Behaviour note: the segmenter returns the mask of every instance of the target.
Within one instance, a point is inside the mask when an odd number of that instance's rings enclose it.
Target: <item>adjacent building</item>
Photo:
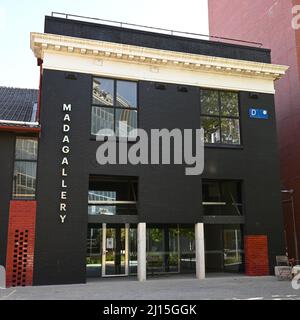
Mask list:
[[[32,283],[34,248],[35,228],[35,202],[30,200],[35,199],[37,160],[37,149],[40,130],[40,126],[38,118],[38,90],[4,87],[0,87],[0,139],[1,161],[0,178],[1,182],[0,187],[1,191],[0,200],[0,265],[5,266],[7,273],[7,285],[23,285]]]
[[[41,74],[40,97],[35,122],[25,126],[34,132],[23,132],[10,128],[0,135],[2,157],[0,170],[1,184],[0,213],[1,243],[0,265],[6,265],[8,285],[38,285],[84,283],[90,277],[136,276],[140,281],[157,274],[192,273],[202,280],[207,272],[241,272],[250,275],[266,275],[273,271],[275,256],[285,253],[274,101],[274,81],[283,76],[288,67],[272,64],[270,50],[251,45],[244,45],[202,40],[185,36],[114,26],[97,21],[87,22],[70,16],[64,17],[46,16],[44,33],[31,33],[31,47],[40,67]],[[99,140],[99,129],[113,129],[116,133],[120,145],[131,128],[143,128],[148,134],[153,129],[198,129],[202,126],[205,131],[205,167],[203,175],[185,175],[185,165],[173,164],[98,164],[95,153],[104,142]],[[138,141],[132,135],[127,147],[135,145]]]
[[[210,34],[225,37],[230,37],[262,43],[262,46],[272,49],[272,63],[282,64],[290,66],[286,76],[275,84],[276,92],[275,99],[277,123],[279,138],[279,145],[283,198],[286,244],[289,257],[300,259],[300,173],[299,169],[300,153],[299,143],[300,99],[300,78],[299,74],[300,52],[300,31],[298,25],[300,20],[299,11],[295,6],[300,4],[299,0],[259,0],[245,1],[229,0],[225,1],[209,0],[209,20]]]

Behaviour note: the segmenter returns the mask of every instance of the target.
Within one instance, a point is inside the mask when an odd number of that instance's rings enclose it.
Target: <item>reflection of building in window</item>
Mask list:
[[[101,88],[101,81],[99,81],[96,79],[94,79],[93,90],[93,98],[95,105],[98,101],[98,104],[105,105],[113,105],[113,93],[106,90]]]
[[[113,130],[114,116],[113,110],[106,108],[99,108],[93,107],[92,110],[92,127],[91,132],[96,135],[100,129],[109,129]]]
[[[26,160],[26,159],[30,160],[31,159],[35,159],[37,154],[37,148],[38,144],[37,144],[36,140],[32,139],[17,139],[16,142],[16,158],[18,159],[22,158]]]
[[[118,135],[121,136],[127,136],[133,130],[137,128],[137,117],[133,114],[131,110],[124,109],[122,110],[118,110],[119,114],[118,121],[119,121],[117,125],[118,129]]]
[[[91,177],[90,188],[88,195],[88,215],[137,215],[137,179],[133,178],[119,177],[121,178],[113,177],[100,177]]]
[[[117,136],[128,136],[132,130],[137,128],[137,83],[129,81],[116,80],[100,78],[94,78],[93,83],[93,91],[92,120],[91,133],[96,136],[100,131],[109,129],[114,131]]]
[[[129,101],[128,101],[124,98],[121,96],[117,95],[116,100],[117,98],[117,105],[125,108],[132,108],[132,107]]]
[[[112,191],[89,191],[89,203],[111,203],[116,201],[116,192]],[[116,207],[107,205],[102,206],[96,205],[89,205],[89,210],[88,214],[93,215],[99,214],[108,215],[115,215],[116,213]]]
[[[116,192],[114,191],[89,191],[89,201],[115,201],[116,199]]]
[[[35,193],[36,178],[35,176],[31,176],[27,174],[24,174],[20,172],[18,172],[15,177],[14,197],[34,197]]]

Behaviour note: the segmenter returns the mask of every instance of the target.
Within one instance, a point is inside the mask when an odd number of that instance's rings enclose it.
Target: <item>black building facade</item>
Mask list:
[[[285,252],[282,216],[274,102],[274,81],[284,74],[286,67],[271,64],[270,51],[266,49],[201,40],[53,17],[45,17],[45,34],[31,33],[31,47],[41,67],[41,82],[39,116],[40,133],[36,134],[37,154],[36,186],[32,195],[25,187],[19,193],[13,193],[13,165],[18,146],[17,141],[25,136],[15,131],[0,134],[3,165],[0,170],[2,178],[1,202],[2,209],[0,213],[2,233],[1,264],[6,266],[9,285],[31,284],[36,285],[83,283],[90,277],[103,277],[136,275],[140,281],[154,274],[173,273],[195,273],[200,280],[208,272],[243,272],[250,275],[263,275],[272,272],[276,256]],[[185,165],[171,164],[99,164],[96,160],[97,148],[105,142],[96,141],[98,129],[114,129],[119,136],[122,131],[119,120],[126,124],[124,128],[143,128],[148,134],[153,129],[204,129],[205,159],[203,175],[185,175]],[[29,232],[28,245],[32,250],[28,258],[13,239],[23,230]],[[13,261],[16,255],[28,261],[23,283],[12,280],[19,275]],[[137,141],[129,141],[127,147],[134,145]],[[20,185],[28,184],[24,179]]]

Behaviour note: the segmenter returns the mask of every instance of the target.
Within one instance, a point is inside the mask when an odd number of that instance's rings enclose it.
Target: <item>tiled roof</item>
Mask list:
[[[28,89],[5,87],[0,87],[0,121],[11,121],[36,122],[35,114],[36,116],[36,108],[38,100],[38,90],[34,89]]]

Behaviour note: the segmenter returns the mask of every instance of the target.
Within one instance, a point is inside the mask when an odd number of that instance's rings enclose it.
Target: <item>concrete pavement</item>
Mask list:
[[[180,276],[156,277],[150,278],[145,282],[139,282],[134,278],[120,278],[89,280],[87,284],[31,287],[22,287],[0,290],[0,300],[61,300],[65,299],[76,300],[180,300],[245,300],[300,300],[300,290],[294,290],[290,281],[279,281],[274,277],[256,277],[215,275],[200,281],[191,276]]]

